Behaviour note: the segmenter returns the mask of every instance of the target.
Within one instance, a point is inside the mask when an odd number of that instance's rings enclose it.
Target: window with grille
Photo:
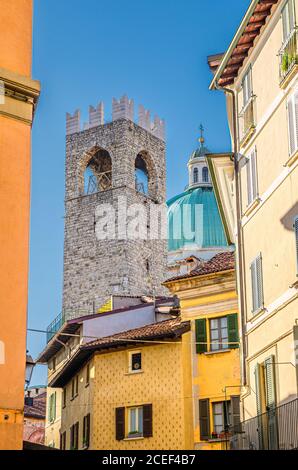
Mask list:
[[[209,172],[207,167],[203,167],[202,172],[202,180],[204,183],[208,183],[209,181]]]
[[[193,177],[193,181],[194,183],[198,183],[198,178],[199,180],[198,173],[198,168],[194,168]]]

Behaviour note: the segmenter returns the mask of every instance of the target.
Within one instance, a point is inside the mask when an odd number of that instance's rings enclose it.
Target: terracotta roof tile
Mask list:
[[[90,342],[83,346],[82,349],[99,349],[109,347],[116,345],[123,345],[130,342],[130,340],[152,340],[167,337],[171,337],[175,338],[178,337],[189,329],[189,322],[182,322],[180,317],[178,317],[173,319],[167,320],[124,332]]]
[[[26,405],[24,407],[24,413],[25,417],[32,417],[36,418],[45,419],[46,413],[46,393],[44,393],[38,396],[34,397],[33,398],[33,404],[32,406]]]
[[[216,255],[211,259],[202,263],[201,265],[187,274],[170,278],[165,282],[169,282],[177,280],[190,278],[198,276],[210,274],[230,270],[235,269],[235,256],[234,252],[223,252]]]

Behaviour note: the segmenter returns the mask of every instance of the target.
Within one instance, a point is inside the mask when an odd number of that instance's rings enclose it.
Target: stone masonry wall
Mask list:
[[[104,203],[112,204],[115,209],[116,220],[122,220],[123,203],[118,212],[118,197],[125,198],[129,204],[141,203],[146,210],[145,217],[151,203],[165,203],[166,194],[165,145],[163,141],[128,119],[121,119],[69,135],[66,141],[66,198],[65,203],[66,213],[65,224],[63,308],[78,314],[95,312],[112,294],[134,296],[166,293],[161,284],[166,275],[166,262],[167,244],[166,240],[121,240],[117,239],[98,240],[96,235],[97,207]],[[93,155],[100,149],[108,151],[112,162],[112,189],[84,196],[83,176],[85,169]],[[135,160],[140,151],[144,156],[149,174],[149,195],[144,195],[135,190]],[[150,222],[146,223],[150,230]]]

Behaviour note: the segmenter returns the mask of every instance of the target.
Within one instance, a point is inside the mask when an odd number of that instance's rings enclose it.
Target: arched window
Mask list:
[[[198,183],[198,168],[196,168],[198,167],[194,168],[193,177],[193,181],[194,183]]]
[[[95,152],[93,156],[89,161],[85,169],[84,174],[84,194],[92,194],[98,192],[107,190],[112,187],[112,163],[111,158],[108,152],[104,150],[100,149]]]
[[[139,154],[136,159],[135,164],[135,186],[137,191],[142,193],[144,194],[148,194],[148,187],[149,179],[147,167],[145,162],[141,154]]]
[[[209,172],[207,167],[203,167],[202,172],[202,180],[204,183],[208,183],[209,181]]]

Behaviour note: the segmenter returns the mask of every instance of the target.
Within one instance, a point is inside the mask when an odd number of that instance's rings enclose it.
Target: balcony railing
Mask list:
[[[113,309],[113,300],[111,296],[109,296],[101,303],[96,305],[96,303],[91,301],[87,305],[83,307],[79,307],[71,309],[64,309],[53,321],[47,328],[47,342],[49,342],[62,327],[67,321],[86,316],[91,315],[104,313]]]
[[[279,52],[280,64],[280,82],[282,83],[290,75],[292,71],[298,63],[297,39],[298,28],[296,26],[292,31],[288,38],[287,38]]]
[[[248,102],[245,105],[239,115],[240,131],[240,136],[241,144],[244,145],[246,141],[247,141],[254,131],[256,126],[255,119],[255,97],[256,96],[252,95]]]
[[[230,450],[298,450],[298,398],[292,401],[270,410],[265,413],[242,423],[230,430]]]

